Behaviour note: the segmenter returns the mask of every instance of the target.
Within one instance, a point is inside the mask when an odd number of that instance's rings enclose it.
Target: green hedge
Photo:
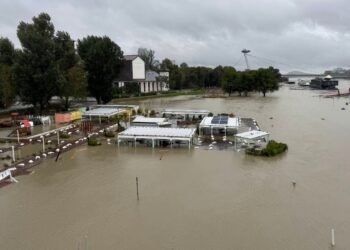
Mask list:
[[[245,150],[246,154],[251,155],[261,156],[270,157],[280,154],[286,151],[287,151],[288,147],[287,144],[283,143],[280,143],[273,140],[270,140],[265,148],[261,149],[262,150],[258,149],[250,148]]]
[[[96,146],[101,145],[101,143],[97,137],[89,137],[87,143],[88,141],[88,145],[91,146]]]

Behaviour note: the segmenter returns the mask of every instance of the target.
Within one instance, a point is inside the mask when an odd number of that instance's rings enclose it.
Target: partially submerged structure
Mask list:
[[[185,120],[190,119],[196,118],[201,119],[204,117],[209,116],[207,115],[211,112],[208,110],[190,109],[164,109],[160,112],[163,117],[173,117],[185,119]]]
[[[152,117],[136,116],[134,120],[131,122],[131,126],[135,126],[150,127],[170,127],[171,125],[167,118],[158,118]]]
[[[236,134],[241,123],[239,118],[235,117],[223,116],[215,116],[213,117],[204,117],[200,124],[199,125],[199,135],[232,135]]]
[[[150,127],[130,127],[122,132],[118,134],[118,147],[121,141],[125,141],[123,142],[132,143],[136,147],[137,143],[148,145],[153,147],[158,146],[168,146],[173,147],[173,145],[180,145],[184,143],[188,145],[189,149],[191,146],[193,137],[195,133],[196,129],[192,128],[172,128]]]
[[[87,111],[83,114],[83,118],[91,120],[94,119],[98,119],[101,124],[101,118],[105,118],[109,121],[110,118],[123,113],[127,113],[126,109],[121,108],[103,107],[97,107],[99,108],[92,109],[88,111]]]
[[[262,142],[262,141],[267,143],[269,140],[269,133],[267,132],[262,131],[258,130],[252,130],[250,131],[249,131],[241,133],[235,135],[235,144],[236,150],[238,145],[241,145],[249,147],[250,146],[255,146],[258,142],[258,144]]]

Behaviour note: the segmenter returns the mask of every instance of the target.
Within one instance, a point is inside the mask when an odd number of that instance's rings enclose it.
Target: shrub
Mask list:
[[[109,138],[115,137],[115,136],[114,132],[109,130],[105,130],[104,133],[104,135],[107,137],[111,137]]]
[[[261,149],[262,150],[251,148],[245,150],[246,154],[251,155],[261,156],[270,157],[280,154],[286,151],[287,151],[288,147],[287,144],[283,143],[280,143],[273,140],[272,140],[270,141],[269,141],[265,148]]]
[[[125,129],[126,128],[121,125],[118,125],[117,130],[118,133],[124,131]]]
[[[150,116],[153,117],[157,114],[156,113],[155,110],[151,110],[150,112]]]
[[[118,120],[117,116],[113,116],[109,118],[109,121],[112,123],[116,123]]]
[[[62,133],[60,133],[60,138],[64,139],[68,139],[70,136],[68,133],[64,132]]]
[[[96,146],[101,145],[101,143],[98,139],[97,137],[89,137],[87,141],[89,146]]]
[[[213,113],[211,111],[208,115],[208,117],[213,117]]]

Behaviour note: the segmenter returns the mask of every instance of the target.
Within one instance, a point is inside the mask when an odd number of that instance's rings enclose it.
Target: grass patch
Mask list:
[[[257,149],[251,148],[245,150],[246,154],[251,155],[268,157],[272,157],[282,153],[288,150],[288,145],[284,143],[277,142],[273,140],[270,140],[265,148],[261,149]]]

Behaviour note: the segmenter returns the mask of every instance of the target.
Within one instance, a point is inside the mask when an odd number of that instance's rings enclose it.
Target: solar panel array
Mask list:
[[[211,121],[211,124],[227,124],[228,122],[229,117],[227,116],[214,116]]]

